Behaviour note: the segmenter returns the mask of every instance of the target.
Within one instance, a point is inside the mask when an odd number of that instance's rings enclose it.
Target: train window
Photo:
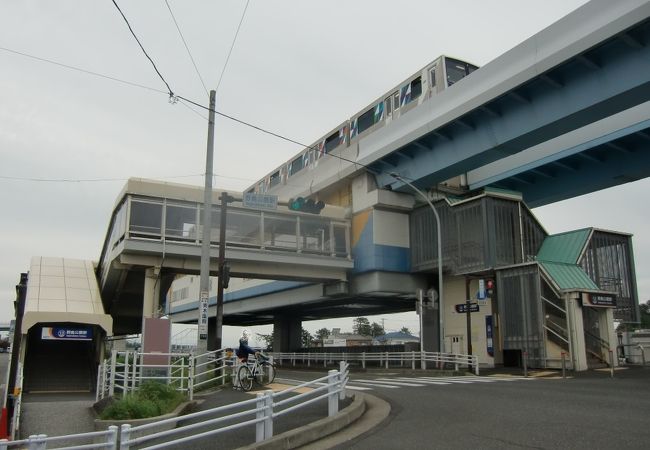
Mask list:
[[[270,175],[269,183],[270,187],[272,187],[280,183],[280,175],[279,171],[277,171]]]
[[[400,107],[399,96],[399,92],[397,91],[391,96],[393,97],[393,101],[394,111],[397,111]]]
[[[374,107],[367,111],[362,114],[358,119],[358,134],[362,133],[369,128],[375,123],[374,116]]]
[[[416,99],[420,96],[422,92],[422,88],[421,77],[417,77],[408,84],[402,87],[400,91],[400,105],[404,106]]]
[[[446,69],[447,85],[450,86],[457,82],[463,78],[467,75],[466,64],[462,62],[449,59],[446,59]]]
[[[389,117],[392,113],[392,111],[391,104],[392,96],[389,96],[384,100],[386,113]]]
[[[289,176],[291,176],[300,171],[304,166],[303,158],[302,155],[293,160],[290,164],[289,172]]]
[[[326,138],[324,152],[327,153],[339,146],[339,132],[337,131]]]

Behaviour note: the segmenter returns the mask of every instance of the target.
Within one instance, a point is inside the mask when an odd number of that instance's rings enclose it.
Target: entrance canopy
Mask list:
[[[104,329],[107,335],[112,335],[112,319],[110,315],[105,314],[101,300],[93,263],[89,261],[74,259],[47,257],[32,257],[28,280],[25,308],[22,327],[24,334],[37,323],[60,323],[67,322],[96,325]]]

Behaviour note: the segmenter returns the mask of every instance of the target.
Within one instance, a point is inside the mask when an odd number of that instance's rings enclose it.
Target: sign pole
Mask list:
[[[470,291],[470,284],[471,280],[468,278],[466,278],[466,310],[467,336],[467,349],[468,355],[472,355],[472,345],[471,340],[472,342],[471,329],[471,314]]]

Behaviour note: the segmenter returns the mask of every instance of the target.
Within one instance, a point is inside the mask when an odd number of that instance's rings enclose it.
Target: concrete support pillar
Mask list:
[[[436,352],[440,351],[439,342],[439,308],[434,309],[424,308],[422,318],[422,331],[423,351],[432,352]]]
[[[158,282],[160,268],[151,268],[145,269],[145,275],[143,305],[142,318],[148,317],[147,318],[155,317],[157,315],[158,303],[160,296],[160,282]]]
[[[569,326],[569,331],[571,335],[572,352],[573,362],[575,366],[574,370],[579,371],[583,371],[588,369],[583,318],[581,304],[581,299],[579,298],[569,298],[567,302]]]
[[[282,316],[282,317],[274,317],[274,323],[273,334],[274,332],[273,349],[274,352],[289,352],[298,351],[302,347],[301,343],[302,323],[298,318]]]
[[[600,318],[599,322],[600,326],[600,335],[608,342],[613,353],[613,360],[614,366],[618,366],[617,346],[618,342],[616,331],[614,325],[614,308],[603,308],[600,312]]]

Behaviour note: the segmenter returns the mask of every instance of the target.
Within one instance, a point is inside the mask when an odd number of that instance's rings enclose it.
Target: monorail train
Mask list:
[[[306,169],[314,169],[324,155],[336,152],[341,154],[343,149],[353,146],[361,138],[390,123],[430,99],[438,93],[475,71],[479,67],[462,61],[443,56],[436,59],[373,102],[312,145],[306,148],[298,155],[274,170],[248,189],[247,192],[270,193],[274,187],[288,184],[292,177],[299,175]],[[359,155],[355,153],[349,156],[355,158]]]

